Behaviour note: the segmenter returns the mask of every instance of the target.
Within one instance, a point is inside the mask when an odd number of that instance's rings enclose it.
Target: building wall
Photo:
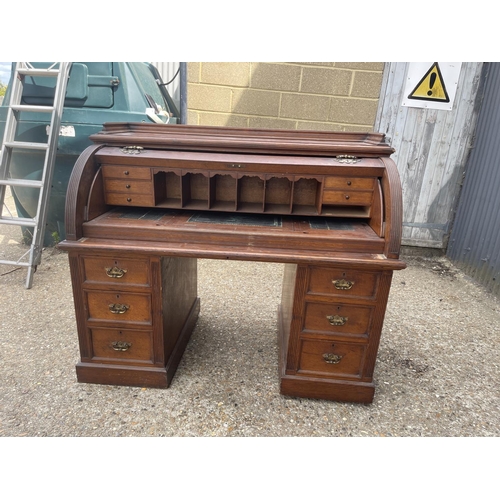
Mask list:
[[[188,64],[188,87],[187,92],[188,124],[198,125],[314,130],[372,132],[376,116],[383,75],[384,63],[370,62],[277,63],[241,62],[235,63],[193,62]]]

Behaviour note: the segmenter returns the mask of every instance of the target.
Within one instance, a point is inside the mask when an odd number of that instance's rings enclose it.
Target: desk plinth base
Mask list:
[[[77,379],[80,383],[103,384],[107,385],[130,386],[158,388],[164,388],[169,387],[171,380],[168,376],[167,368],[148,368],[114,365],[79,362],[76,366]]]
[[[280,394],[287,396],[320,399],[345,402],[361,403],[370,404],[373,400],[375,389],[374,384],[348,381],[329,380],[314,378],[309,378],[293,375],[287,375],[282,372],[280,375]]]

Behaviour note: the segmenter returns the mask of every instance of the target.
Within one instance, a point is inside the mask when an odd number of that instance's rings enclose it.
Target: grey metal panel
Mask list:
[[[447,253],[448,257],[459,267],[476,280],[496,293],[500,293],[500,63],[486,63],[484,70],[484,94],[478,120],[475,142],[467,166],[465,178]]]
[[[397,150],[393,157],[398,166],[403,190],[403,231],[402,244],[435,248],[446,248],[452,218],[460,189],[462,175],[476,121],[475,100],[480,81],[482,62],[463,63],[454,104],[452,111],[406,107],[401,106],[407,75],[408,63],[386,63],[378,111],[374,130],[387,134],[388,142]]]

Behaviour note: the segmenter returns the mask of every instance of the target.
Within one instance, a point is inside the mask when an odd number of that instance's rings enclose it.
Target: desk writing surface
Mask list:
[[[333,218],[221,213],[175,210],[132,208],[116,208],[84,224],[84,236],[89,238],[128,239],[132,231],[136,239],[145,242],[163,242],[167,245],[174,243],[208,245],[229,253],[234,246],[242,251],[246,249],[266,249],[277,254],[287,250],[302,252],[340,252],[348,248],[352,251],[379,254],[383,252],[384,240],[376,235],[369,225],[361,221]]]

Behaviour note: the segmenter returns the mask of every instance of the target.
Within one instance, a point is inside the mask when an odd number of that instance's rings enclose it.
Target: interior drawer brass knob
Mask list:
[[[130,306],[125,304],[121,304],[115,303],[117,304],[109,304],[109,309],[111,313],[116,314],[123,314],[127,312],[129,310]]]
[[[327,364],[337,364],[341,362],[342,356],[336,354],[330,353],[325,353],[323,354],[323,358]]]
[[[337,315],[330,315],[326,317],[332,326],[340,326],[345,325],[348,320],[348,317],[344,317]]]
[[[121,341],[113,341],[111,345],[114,350],[117,351],[126,351],[133,345],[129,342]]]
[[[354,282],[352,281],[347,280],[343,279],[340,279],[336,280],[331,280],[337,290],[350,290],[354,284]]]

